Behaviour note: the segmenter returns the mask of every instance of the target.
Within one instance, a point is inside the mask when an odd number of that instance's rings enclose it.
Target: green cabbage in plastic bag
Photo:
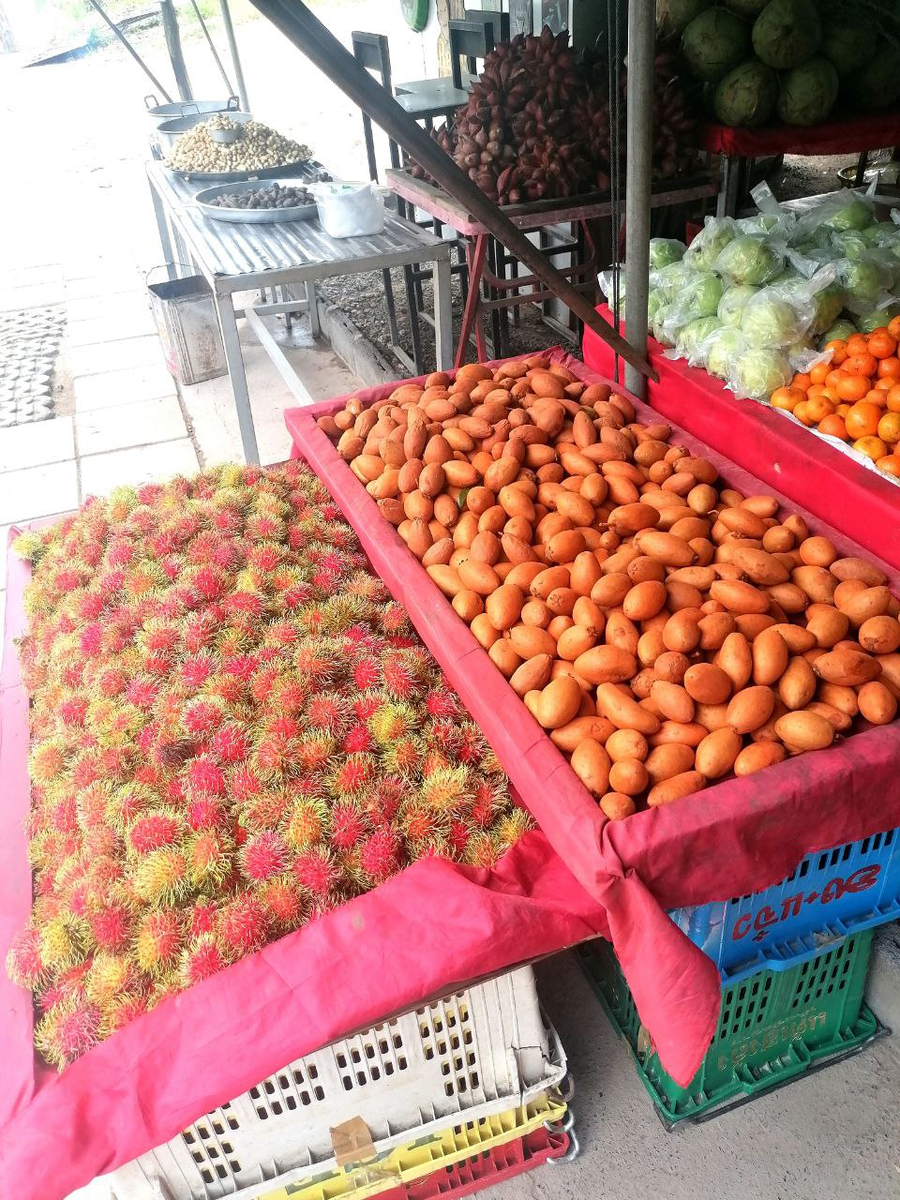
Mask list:
[[[707,340],[701,348],[706,357],[706,367],[709,372],[723,379],[728,377],[732,364],[747,348],[743,336],[737,327],[721,326]]]
[[[832,235],[831,244],[837,258],[859,259],[869,252],[870,247],[860,231],[853,229],[837,231]]]
[[[900,228],[891,221],[875,223],[860,231],[860,236],[870,248],[892,248],[900,245]]]
[[[648,295],[648,325],[652,327],[661,308],[665,306],[667,302],[663,293],[657,289],[652,289]]]
[[[739,326],[744,308],[750,299],[758,293],[759,289],[749,285],[732,285],[725,289],[720,301],[717,314],[721,323],[726,326]]]
[[[694,277],[696,273],[693,268],[683,261],[678,261],[654,271],[650,276],[649,281],[651,288],[657,289],[669,300],[674,300]]]
[[[651,270],[656,270],[680,261],[686,252],[686,247],[684,243],[675,239],[653,238],[649,241],[649,265]]]
[[[711,272],[699,272],[693,272],[691,277],[673,300],[673,310],[677,312],[681,325],[697,319],[715,315],[722,297],[723,284],[720,278]]]
[[[747,350],[736,358],[729,376],[729,383],[737,395],[757,399],[767,399],[778,387],[787,385],[793,374],[789,360],[786,354],[779,350],[758,348]]]
[[[721,326],[718,317],[713,315],[696,319],[683,326],[676,337],[675,348],[678,355],[687,359],[693,364],[705,361],[704,355],[698,353],[698,349],[705,340]]]
[[[878,306],[878,301],[883,298],[885,290],[892,283],[892,270],[871,255],[861,259],[843,259],[838,264],[838,277],[846,296],[845,303],[849,310],[856,313],[871,311]]]
[[[835,323],[822,334],[819,340],[821,345],[824,346],[829,342],[835,340],[845,340],[858,331],[856,325],[848,320],[840,320]]]
[[[655,339],[662,344],[667,346],[672,344],[672,339],[666,334],[666,324],[671,306],[664,298],[657,308],[654,316],[650,317],[649,322],[649,328]]]
[[[863,333],[870,333],[877,328],[886,327],[891,319],[900,314],[900,302],[894,302],[884,307],[859,316],[856,321],[857,330]]]
[[[694,239],[686,252],[685,261],[698,270],[711,270],[717,258],[726,245],[736,236],[737,228],[735,222],[730,218],[721,218],[707,217],[704,228]]]
[[[756,236],[744,235],[730,241],[720,253],[715,263],[715,270],[729,277],[734,283],[758,286],[766,283],[775,277],[783,269],[784,261],[783,255],[772,245]]]
[[[802,335],[809,323],[788,301],[769,294],[768,288],[766,294],[762,294],[753,302],[746,305],[742,315],[740,328],[749,348],[773,348],[788,345]]]
[[[825,223],[835,230],[861,230],[872,224],[872,207],[866,200],[857,197],[837,210]]]

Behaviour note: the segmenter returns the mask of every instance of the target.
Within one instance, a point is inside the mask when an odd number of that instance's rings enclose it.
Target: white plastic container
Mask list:
[[[539,1008],[533,971],[526,967],[448,996],[291,1063],[250,1090],[194,1122],[178,1136],[103,1178],[116,1200],[213,1200],[234,1195],[249,1200],[273,1189],[284,1177],[315,1165],[329,1171],[336,1164],[333,1131],[354,1117],[363,1120],[377,1152],[388,1150],[453,1123],[462,1113],[468,1121],[521,1106],[561,1082],[566,1072],[565,1055],[553,1030],[546,1027]]]
[[[317,199],[319,220],[326,233],[335,238],[345,238],[370,235],[382,232],[384,227],[385,209],[383,196],[369,184],[328,182],[317,184],[313,189]]]

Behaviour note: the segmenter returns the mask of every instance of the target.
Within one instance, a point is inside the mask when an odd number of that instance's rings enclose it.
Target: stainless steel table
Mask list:
[[[194,202],[194,196],[204,185],[179,178],[155,160],[146,166],[163,253],[167,263],[190,262],[208,281],[214,297],[246,461],[260,462],[236,320],[245,318],[300,405],[312,400],[261,317],[273,313],[307,312],[313,336],[320,336],[315,289],[316,280],[414,264],[432,262],[437,370],[450,368],[453,359],[450,283],[450,245],[412,223],[387,213],[382,234],[336,240],[325,233],[317,220],[276,224],[232,224],[206,218]],[[281,300],[234,309],[233,293],[256,289],[281,289]],[[291,298],[284,289],[295,284],[305,286],[306,300]],[[313,180],[318,172],[312,165],[297,181]]]

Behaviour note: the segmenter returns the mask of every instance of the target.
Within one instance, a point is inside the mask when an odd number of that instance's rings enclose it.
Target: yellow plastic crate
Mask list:
[[[304,1176],[301,1172],[291,1172],[297,1178],[286,1178],[276,1189],[257,1194],[259,1200],[337,1200],[342,1197],[360,1200],[425,1176],[435,1171],[525,1135],[544,1123],[562,1123],[568,1110],[566,1104],[544,1093],[526,1105],[424,1135],[400,1147],[355,1160],[343,1166]]]

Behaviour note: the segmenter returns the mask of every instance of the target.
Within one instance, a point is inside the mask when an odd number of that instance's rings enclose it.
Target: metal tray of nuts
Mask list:
[[[318,209],[314,202],[296,206],[253,209],[223,206],[210,203],[218,196],[257,190],[261,185],[276,183],[282,187],[292,187],[303,186],[302,181],[294,177],[262,181],[256,180],[235,184],[223,184],[200,191],[195,197],[195,202],[206,217],[217,220],[236,223],[277,223],[312,220],[317,216]]]
[[[176,170],[172,168],[168,168],[174,175],[187,180],[206,182],[242,182],[257,179],[273,179],[281,177],[287,173],[309,166],[311,160],[305,159],[295,162],[282,164],[278,166],[247,171],[219,172],[204,172]]]

